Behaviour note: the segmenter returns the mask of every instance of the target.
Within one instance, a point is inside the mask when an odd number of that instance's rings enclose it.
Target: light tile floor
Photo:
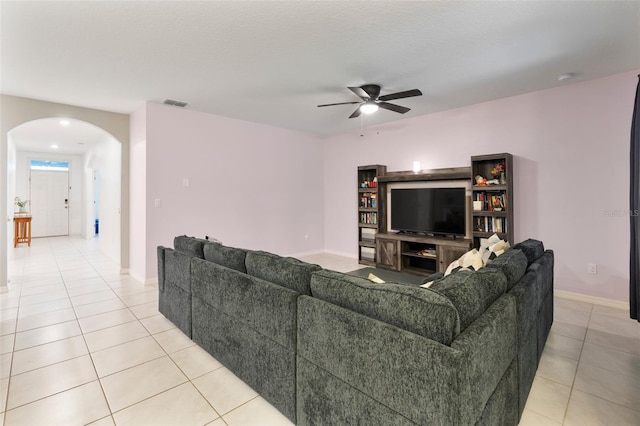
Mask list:
[[[291,423],[255,392],[208,354],[188,339],[157,311],[157,287],[143,285],[130,277],[120,275],[119,266],[98,252],[96,240],[60,237],[33,240],[31,249],[23,245],[10,251],[9,266],[11,285],[8,292],[0,293],[0,425],[88,424],[101,425],[286,425]],[[629,320],[627,312],[591,304],[556,298],[555,321],[520,425],[640,425],[640,323]],[[321,254],[302,258],[328,268],[345,272],[359,267],[354,259],[329,254]]]

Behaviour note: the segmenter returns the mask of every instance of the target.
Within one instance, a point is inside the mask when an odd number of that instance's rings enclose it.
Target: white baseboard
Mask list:
[[[357,259],[357,256],[352,255],[354,254],[340,252],[332,250],[314,250],[314,251],[292,254],[286,256],[288,256],[297,258],[302,257],[315,255],[322,254],[329,254],[338,256],[345,257],[352,259]]]
[[[290,254],[284,255],[288,257],[292,257],[296,258],[308,256],[320,254],[324,253],[324,251],[322,250],[312,250],[314,251],[303,252]]]
[[[153,286],[157,287],[158,283],[158,277],[148,278],[150,279],[145,279],[134,272],[132,271],[126,270],[121,270],[121,274],[122,275],[128,275],[132,277],[133,279],[142,283],[146,286]],[[126,271],[126,273],[123,273],[122,271]]]
[[[358,256],[353,254],[354,253],[348,253],[331,250],[325,250],[322,252],[326,253],[339,256],[345,257],[353,259],[358,259]]]
[[[610,299],[593,296],[585,295],[577,293],[559,290],[554,290],[554,295],[561,298],[605,306],[617,309],[621,309],[629,312],[629,305],[628,303]]]

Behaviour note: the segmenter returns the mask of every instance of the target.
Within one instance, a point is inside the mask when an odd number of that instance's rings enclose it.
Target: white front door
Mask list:
[[[63,171],[53,171],[35,170],[31,169],[31,198],[32,232],[32,237],[40,237],[69,235],[69,174],[67,170]]]

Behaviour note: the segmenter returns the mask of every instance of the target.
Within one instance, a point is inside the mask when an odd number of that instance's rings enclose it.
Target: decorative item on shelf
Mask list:
[[[480,175],[476,175],[475,177],[476,185],[480,186],[484,186],[487,185],[487,179],[486,179]]]
[[[435,248],[426,248],[428,249],[424,249],[417,252],[416,255],[424,257],[434,257],[436,256],[436,252]]]
[[[504,163],[498,163],[491,171],[491,173],[494,179],[498,181],[497,185],[498,184],[502,184],[502,185],[506,184],[506,169]]]
[[[360,187],[363,188],[377,188],[378,184],[377,179],[377,177],[373,177],[375,178],[371,181],[367,180],[363,182],[360,183]]]
[[[22,213],[26,212],[26,205],[30,203],[30,201],[28,200],[22,200],[18,197],[15,197],[14,202],[19,208],[19,212]]]

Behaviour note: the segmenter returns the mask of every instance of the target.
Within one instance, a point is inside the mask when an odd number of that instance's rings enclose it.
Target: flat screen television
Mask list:
[[[391,229],[398,231],[410,233],[418,233],[449,236],[464,236],[466,232],[465,188],[409,188],[405,189],[391,189]]]

